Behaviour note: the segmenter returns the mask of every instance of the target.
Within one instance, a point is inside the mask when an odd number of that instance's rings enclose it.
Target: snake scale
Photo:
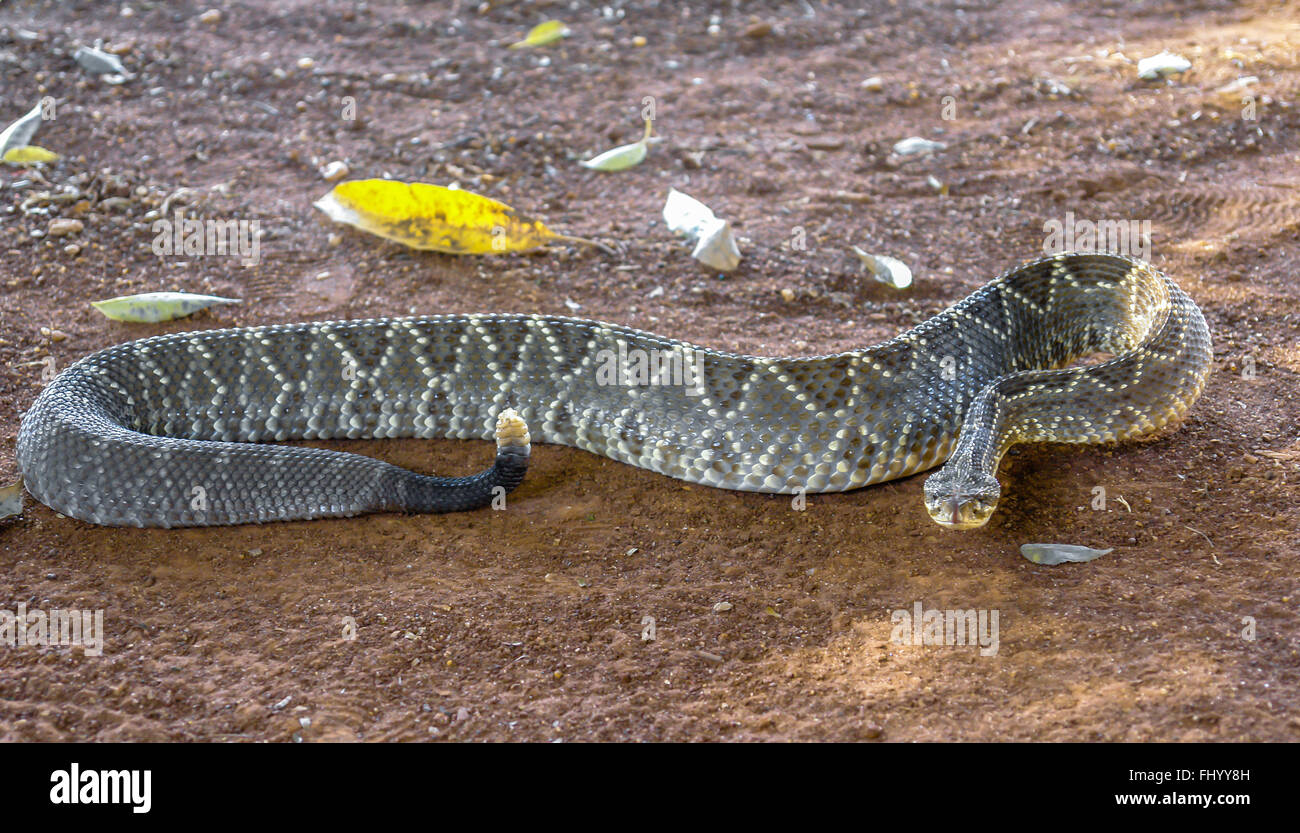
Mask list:
[[[1023,442],[1099,443],[1137,437],[1178,423],[1202,390],[1210,364],[1210,335],[1199,308],[1172,280],[1145,263],[1109,254],[1073,253],[1040,258],[1004,273],[955,305],[891,340],[860,350],[808,358],[763,358],[716,351],[620,326],[566,317],[504,314],[450,315],[280,325],[164,335],[110,347],[81,360],[50,382],[24,417],[16,447],[28,491],[58,512],[97,524],[174,527],[349,516],[376,511],[436,512],[473,508],[514,487],[523,478],[532,438],[582,449],[683,480],[729,489],[774,493],[837,492],[898,478],[944,464],[923,486],[927,511],[941,525],[965,529],[986,523],[1001,494],[996,469],[1009,446]],[[432,478],[360,455],[269,442],[394,437],[498,439],[496,465],[467,478]],[[1114,355],[1098,365],[1069,366],[1096,351]]]

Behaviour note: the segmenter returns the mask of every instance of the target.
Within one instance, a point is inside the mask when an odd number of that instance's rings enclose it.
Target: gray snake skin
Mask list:
[[[985,523],[999,499],[998,463],[1011,444],[1038,441],[1097,443],[1136,437],[1177,424],[1202,391],[1211,359],[1209,331],[1198,307],[1171,280],[1145,263],[1107,254],[1075,253],[1042,258],[1011,270],[955,305],[900,336],[863,350],[809,358],[761,358],[714,351],[620,326],[564,317],[494,314],[360,320],[205,331],[155,337],[107,348],[82,360],[51,381],[24,418],[16,447],[25,482],[33,496],[63,514],[99,524],[173,527],[348,516],[377,511],[446,511],[482,505],[522,479],[530,438],[575,447],[680,479],[728,489],[777,493],[845,491],[947,464],[925,482],[925,505],[934,521],[956,529]],[[429,478],[367,457],[313,448],[265,445],[271,441],[401,437],[487,439],[498,438],[497,466],[472,478]],[[1099,365],[1067,367],[1076,358],[1100,351],[1115,355]]]

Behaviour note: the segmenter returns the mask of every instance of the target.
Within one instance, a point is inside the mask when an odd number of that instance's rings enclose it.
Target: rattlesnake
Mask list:
[[[488,314],[375,319],[216,330],[153,337],[105,349],[71,366],[45,388],[23,420],[16,448],[27,488],[41,501],[68,516],[109,525],[186,526],[346,516],[376,511],[449,511],[482,505],[518,484],[527,462],[531,438],[576,447],[681,479],[728,489],[788,494],[845,491],[947,464],[925,482],[925,506],[936,522],[956,529],[982,525],[1001,494],[996,469],[1010,444],[1032,441],[1102,443],[1152,433],[1179,421],[1203,388],[1210,362],[1210,338],[1201,310],[1168,278],[1145,263],[1109,254],[1074,253],[1040,258],[1005,273],[950,308],[889,341],[860,350],[807,358],[761,358],[714,351],[613,324],[544,315]],[[431,479],[367,457],[313,448],[266,445],[267,441],[404,437],[491,438],[498,437],[497,465],[469,479]],[[1067,367],[1076,358],[1101,350],[1115,356],[1099,365]]]

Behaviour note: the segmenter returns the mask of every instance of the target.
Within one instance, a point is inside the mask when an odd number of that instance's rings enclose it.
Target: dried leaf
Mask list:
[[[91,303],[97,310],[112,320],[137,323],[153,323],[171,320],[187,316],[213,305],[242,303],[239,299],[175,292],[154,292],[119,297]]]
[[[21,514],[23,509],[23,482],[20,478],[16,483],[0,488],[0,520],[4,520]]]
[[[643,138],[637,142],[620,146],[604,152],[589,160],[580,162],[583,166],[593,170],[610,171],[618,171],[636,166],[646,158],[652,127],[651,119],[646,119]]]
[[[894,258],[887,256],[871,254],[856,246],[851,246],[852,251],[875,277],[879,281],[899,289],[905,289],[912,284],[912,272],[906,264]]]
[[[1090,561],[1110,553],[1113,549],[1098,550],[1076,545],[1056,544],[1025,544],[1020,547],[1022,555],[1035,564],[1048,565],[1056,565],[1068,562],[1075,562],[1080,563]]]
[[[0,157],[12,148],[17,148],[28,145],[42,122],[42,105],[39,103],[23,116],[12,123],[0,134]]]
[[[542,46],[557,42],[570,34],[570,30],[562,21],[552,20],[537,25],[531,29],[524,39],[509,46],[510,49],[517,49]]]
[[[496,254],[537,249],[556,239],[579,240],[554,233],[541,222],[520,218],[510,206],[475,193],[428,184],[373,179],[342,182],[313,205],[334,220],[417,249],[439,251],[454,254]]]
[[[910,137],[896,143],[892,148],[894,155],[905,156],[930,153],[946,149],[947,145],[941,142],[932,141],[919,137]]]
[[[716,217],[708,207],[688,195],[671,188],[662,213],[669,230],[681,233],[697,241],[692,256],[706,265],[721,271],[732,271],[739,265],[741,255],[732,235],[729,223]]]
[[[1155,80],[1165,76],[1182,73],[1191,68],[1191,62],[1185,58],[1176,54],[1165,51],[1153,56],[1142,59],[1138,62],[1138,77],[1145,80]]]
[[[127,71],[117,56],[92,47],[83,46],[76,50],[73,56],[75,61],[87,72],[94,75],[127,75]]]

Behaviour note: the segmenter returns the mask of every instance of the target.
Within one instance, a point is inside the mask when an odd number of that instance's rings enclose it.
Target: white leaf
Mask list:
[[[117,321],[143,323],[154,323],[184,317],[213,305],[242,303],[239,299],[175,292],[155,292],[117,297],[91,304],[107,317]]]
[[[29,145],[34,135],[42,122],[42,106],[38,103],[32,110],[8,126],[0,135],[0,158],[9,150]]]
[[[919,137],[910,137],[896,143],[893,147],[893,152],[900,156],[904,156],[928,153],[946,149],[947,145],[941,142],[932,141]]]
[[[1082,563],[1090,561],[1110,553],[1113,549],[1098,550],[1076,545],[1056,544],[1025,544],[1020,547],[1022,555],[1033,563],[1045,565],[1055,565],[1068,562]]]

